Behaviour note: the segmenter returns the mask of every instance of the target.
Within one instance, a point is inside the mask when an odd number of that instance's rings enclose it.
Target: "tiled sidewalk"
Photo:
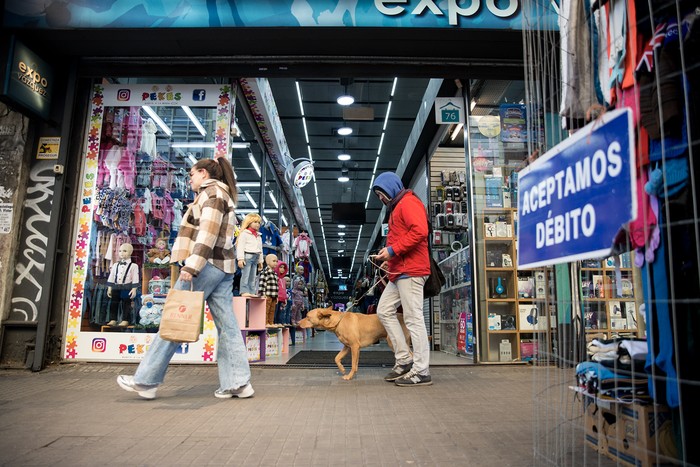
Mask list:
[[[383,466],[406,465],[445,466],[522,466],[543,464],[533,456],[533,379],[541,369],[519,366],[440,367],[431,369],[435,385],[405,389],[383,381],[384,368],[361,368],[355,380],[343,382],[333,369],[253,368],[254,398],[218,400],[212,395],[218,384],[215,366],[172,366],[156,400],[148,401],[120,389],[115,382],[118,373],[134,374],[135,365],[99,364],[66,364],[35,373],[17,370],[0,370],[0,465],[224,465],[303,466],[314,465]],[[585,459],[582,444],[568,447],[569,455]],[[587,452],[590,461],[576,465],[596,465],[602,462]]]

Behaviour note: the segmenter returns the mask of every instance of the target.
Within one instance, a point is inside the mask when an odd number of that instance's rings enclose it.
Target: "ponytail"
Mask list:
[[[220,157],[216,159],[203,159],[194,164],[193,169],[205,169],[211,178],[224,182],[228,186],[230,194],[234,202],[237,203],[238,197],[236,182],[232,166],[228,160],[224,157]]]

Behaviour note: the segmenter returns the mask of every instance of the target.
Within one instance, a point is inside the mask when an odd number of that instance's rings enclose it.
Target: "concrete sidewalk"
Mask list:
[[[0,465],[155,465],[233,465],[256,466],[360,465],[373,466],[414,465],[439,466],[522,466],[542,464],[533,456],[533,380],[542,369],[522,366],[437,367],[432,369],[434,386],[401,388],[382,380],[386,368],[361,368],[354,381],[342,381],[334,369],[253,368],[252,383],[257,394],[251,399],[216,399],[213,394],[218,385],[216,366],[172,365],[156,399],[149,402],[119,388],[115,378],[120,373],[133,374],[135,365],[77,363],[54,366],[38,373],[16,370],[0,370]],[[567,457],[586,459],[582,441],[567,448]],[[598,460],[576,465],[605,465]]]

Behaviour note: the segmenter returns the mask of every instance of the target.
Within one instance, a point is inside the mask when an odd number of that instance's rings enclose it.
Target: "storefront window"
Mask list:
[[[83,165],[81,208],[76,235],[66,349],[66,358],[107,359],[140,358],[158,329],[161,309],[167,293],[178,274],[178,265],[170,265],[170,251],[186,207],[194,198],[189,183],[189,169],[201,158],[231,157],[229,135],[231,107],[230,85],[150,85],[99,85],[94,88],[86,145],[86,157]],[[213,360],[213,334],[211,340],[202,339],[194,345],[201,346],[200,353],[182,346],[182,360]],[[203,333],[213,332],[212,319],[208,316]]]

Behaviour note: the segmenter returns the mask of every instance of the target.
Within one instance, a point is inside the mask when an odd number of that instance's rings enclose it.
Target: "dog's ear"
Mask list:
[[[325,308],[327,309],[319,309],[318,311],[318,315],[319,319],[323,319],[332,316],[333,312],[333,310],[331,309]]]

